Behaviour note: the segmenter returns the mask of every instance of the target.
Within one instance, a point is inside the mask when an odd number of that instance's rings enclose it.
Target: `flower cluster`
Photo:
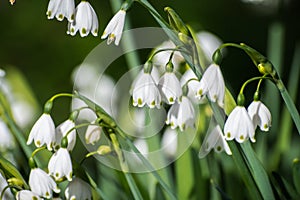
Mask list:
[[[38,148],[37,151],[41,150],[45,146],[53,153],[48,164],[48,173],[37,167],[32,156],[29,163],[31,170],[29,177],[29,182],[30,190],[21,190],[16,195],[16,199],[40,199],[44,198],[49,199],[53,197],[53,193],[58,193],[62,190],[57,186],[57,182],[60,182],[66,179],[69,183],[65,191],[65,195],[67,199],[91,199],[92,197],[91,186],[73,173],[73,168],[71,154],[76,142],[76,128],[75,121],[78,115],[78,111],[76,110],[71,113],[70,118],[66,120],[56,127],[49,113],[53,103],[50,101],[46,103],[44,112],[33,126],[29,134],[27,143],[28,145],[34,142],[35,146]],[[95,142],[100,138],[96,136],[95,130],[94,129],[92,135],[88,129],[87,132],[89,143]]]
[[[98,32],[99,26],[97,14],[89,2],[82,0],[75,9],[75,4],[74,0],[50,0],[48,6],[46,14],[48,19],[53,19],[54,17],[58,20],[62,22],[65,17],[68,22],[67,34],[74,36],[78,31],[81,37],[86,37],[90,32],[94,36],[98,36]],[[119,45],[120,40],[122,35],[123,29],[125,23],[126,9],[121,8],[115,15],[108,24],[103,33],[101,37],[103,39],[107,38],[107,43],[109,44],[113,41],[115,41],[115,45]]]
[[[164,42],[157,50],[157,55],[151,57],[145,64],[143,69],[136,78],[132,85],[132,93],[133,105],[139,107],[160,108],[164,105],[169,105],[169,109],[165,123],[173,129],[178,128],[183,131],[188,127],[195,127],[197,115],[194,107],[198,104],[207,103],[206,99],[216,104],[222,109],[224,109],[225,89],[225,83],[217,58],[212,57],[216,60],[210,62],[200,78],[190,69],[186,70],[179,80],[179,73],[175,74],[174,65],[179,70],[180,62],[184,62],[184,58],[174,44],[169,42]],[[231,151],[226,141],[235,139],[237,142],[241,143],[249,139],[255,143],[255,130],[258,125],[262,131],[268,131],[271,124],[271,114],[267,107],[257,98],[252,102],[247,109],[243,106],[243,102],[238,104],[229,115],[225,123],[223,131],[219,125],[215,125],[208,133],[199,154],[200,157],[204,157],[212,148],[217,152],[224,151],[231,156]],[[153,66],[160,66],[165,64],[165,70],[159,78],[156,78],[155,72]],[[173,52],[169,50],[174,48]],[[213,56],[213,53],[208,54]],[[165,51],[163,49],[167,47]],[[218,49],[217,53],[220,53]]]

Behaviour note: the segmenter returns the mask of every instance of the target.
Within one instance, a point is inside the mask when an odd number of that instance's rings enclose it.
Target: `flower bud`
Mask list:
[[[184,34],[185,35],[189,36],[190,34],[189,30],[188,29],[177,13],[171,8],[169,7],[165,7],[165,9],[164,9],[168,14],[169,23],[171,27],[175,30]]]
[[[239,94],[237,98],[237,105],[240,106],[244,106],[245,98],[244,94],[240,93]]]
[[[213,62],[218,65],[220,65],[222,61],[223,57],[223,56],[220,49],[217,49],[214,53],[212,57]]]
[[[102,145],[98,147],[100,148],[97,149],[97,153],[100,155],[105,155],[111,153],[111,151],[112,151],[110,146],[106,145]]]

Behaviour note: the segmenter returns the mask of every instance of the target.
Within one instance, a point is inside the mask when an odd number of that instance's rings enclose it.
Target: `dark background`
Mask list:
[[[60,92],[71,92],[73,86],[70,80],[70,75],[75,66],[79,65],[93,48],[102,41],[100,38],[101,34],[112,14],[109,1],[104,0],[90,1],[98,16],[100,24],[99,37],[90,36],[82,38],[78,35],[73,37],[66,34],[67,26],[67,21],[47,20],[46,13],[48,0],[16,0],[15,6],[11,6],[7,0],[1,0],[0,7],[0,67],[11,65],[16,67],[23,72],[34,92],[38,101],[41,105],[54,94]],[[290,67],[295,46],[299,39],[300,4],[298,0],[282,0],[274,6],[268,6],[246,3],[239,0],[154,0],[150,1],[165,18],[166,16],[162,8],[169,6],[175,9],[185,22],[193,26],[194,30],[207,30],[217,35],[225,42],[243,42],[253,47],[262,53],[266,54],[269,26],[275,22],[279,22],[284,28],[283,50],[284,56],[282,78],[286,79]],[[257,72],[248,57],[242,52],[231,48],[224,61],[223,72],[232,89],[233,93],[237,93],[242,83],[241,80],[246,80]],[[131,20],[133,28],[141,27],[158,26],[156,22],[148,12],[136,2],[128,13],[127,20]],[[61,111],[67,111],[69,107],[61,107]]]

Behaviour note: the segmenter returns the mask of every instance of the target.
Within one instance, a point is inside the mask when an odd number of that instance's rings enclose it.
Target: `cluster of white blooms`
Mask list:
[[[65,195],[67,199],[91,199],[92,195],[91,188],[89,184],[82,180],[73,173],[72,159],[70,154],[74,147],[76,142],[76,135],[75,122],[74,122],[78,115],[78,110],[73,111],[69,118],[55,128],[55,125],[51,116],[46,108],[49,108],[46,103],[45,111],[33,126],[29,134],[27,144],[29,145],[34,141],[35,146],[39,148],[45,145],[53,154],[50,159],[48,165],[48,173],[39,168],[36,167],[36,164],[33,164],[29,177],[29,182],[30,190],[22,190],[17,193],[16,198],[19,199],[40,199],[44,198],[49,199],[53,197],[53,192],[57,193],[61,192],[56,183],[66,179],[69,183],[65,191]],[[95,137],[99,139],[97,136],[89,137],[93,139],[92,143],[96,141]],[[91,135],[88,131],[87,134]]]
[[[75,4],[74,0],[50,0],[48,6],[46,14],[49,20],[55,18],[61,22],[65,17],[68,21],[68,27],[67,34],[74,36],[78,31],[81,37],[85,37],[90,33],[94,36],[98,36],[98,28],[99,26],[97,14],[91,5],[88,1],[82,0],[75,9]],[[115,40],[115,45],[119,45],[121,38],[125,22],[126,10],[121,8],[113,17],[105,29],[100,39],[107,39],[107,44],[109,44]]]
[[[150,58],[154,61],[147,61],[143,69],[136,78],[132,85],[132,93],[133,105],[139,107],[160,108],[164,103],[170,105],[165,122],[173,129],[179,128],[182,132],[188,127],[195,127],[197,115],[194,107],[198,104],[207,103],[206,98],[211,102],[215,103],[222,109],[224,108],[225,90],[225,82],[219,65],[211,60],[204,72],[200,80],[190,68],[178,79],[179,75],[174,73],[173,64],[178,68],[181,62],[185,62],[183,56],[178,52],[174,44],[170,42],[165,42],[156,50],[160,53]],[[231,155],[231,151],[226,141],[235,139],[237,142],[241,143],[249,139],[255,143],[255,130],[258,125],[262,131],[268,131],[271,124],[271,114],[267,107],[256,98],[247,109],[241,104],[235,107],[226,120],[223,131],[220,125],[214,125],[208,133],[201,148],[199,156],[204,157],[212,148],[217,152],[225,151],[229,155]],[[160,66],[165,64],[165,70],[158,81],[153,72],[153,66]],[[213,53],[209,52],[204,54],[211,56]],[[167,50],[163,51],[164,47]],[[214,51],[216,48],[210,51]]]
[[[255,100],[249,105],[247,111],[244,106],[239,105],[235,107],[233,111],[229,115],[224,127],[224,132],[227,140],[231,140],[235,139],[237,142],[241,143],[250,138],[251,142],[255,142],[255,129],[259,126],[261,131],[268,131],[271,124],[271,114],[269,110],[260,100]]]

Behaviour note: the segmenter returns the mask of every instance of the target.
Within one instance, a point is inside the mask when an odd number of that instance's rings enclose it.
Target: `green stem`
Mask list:
[[[120,148],[120,145],[115,134],[114,133],[110,133],[110,137],[116,153],[118,157],[119,163],[120,163],[121,169],[124,174],[129,186],[134,197],[134,199],[138,200],[142,200],[143,199],[141,193],[140,193],[138,188],[132,176],[128,171],[128,166],[125,159],[124,159],[122,151]]]
[[[61,93],[57,94],[51,97],[48,101],[53,101],[57,98],[62,97],[69,97],[73,98],[75,96],[73,94],[67,93]]]

